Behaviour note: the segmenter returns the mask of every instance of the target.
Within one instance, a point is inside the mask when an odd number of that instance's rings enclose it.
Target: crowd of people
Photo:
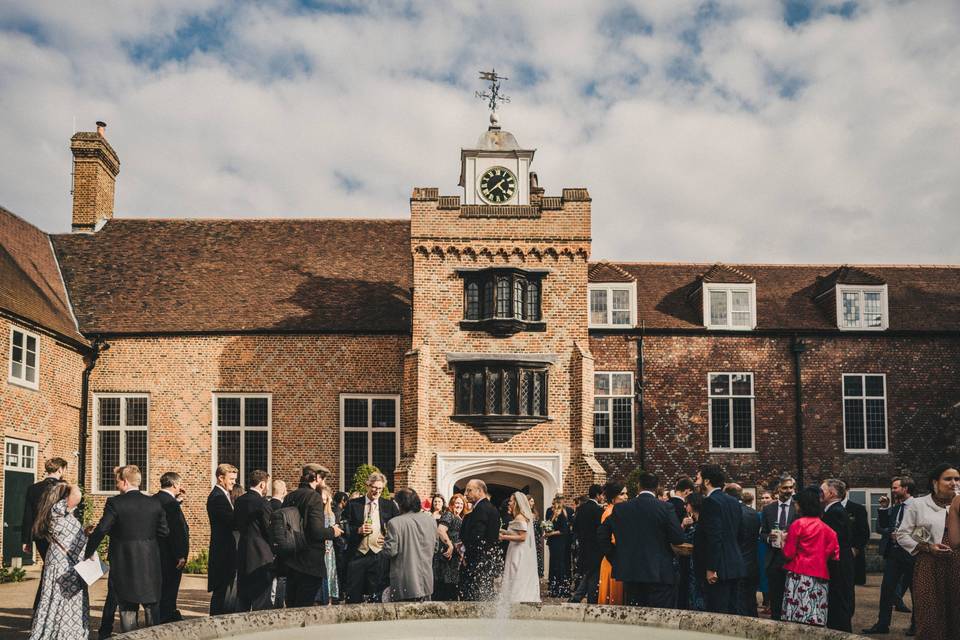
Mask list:
[[[208,580],[211,615],[273,608],[371,602],[486,600],[540,602],[543,571],[548,568],[547,595],[572,602],[687,609],[756,617],[759,605],[774,619],[851,632],[856,585],[865,579],[865,548],[870,535],[865,507],[848,500],[846,483],[832,477],[805,489],[785,475],[772,491],[761,493],[759,511],[751,507],[753,495],[727,479],[720,465],[703,464],[694,477],[678,477],[670,491],[654,473],[640,472],[634,493],[620,481],[593,486],[572,504],[558,494],[541,519],[533,498],[518,490],[495,506],[482,479],[470,479],[461,495],[421,497],[409,487],[385,498],[386,478],[378,472],[367,477],[364,493],[334,492],[326,483],[329,471],[320,464],[306,464],[293,491],[261,469],[246,473],[246,492],[237,487],[237,468],[220,464],[206,504],[210,525]],[[88,638],[89,621],[87,585],[74,568],[109,536],[108,592],[99,629],[100,638],[111,636],[117,609],[121,631],[138,628],[142,608],[144,625],[160,624],[182,618],[176,604],[181,577],[190,553],[189,529],[181,505],[187,490],[179,473],[164,473],[156,495],[141,493],[141,470],[131,465],[116,469],[117,494],[108,498],[98,525],[82,528],[80,487],[64,482],[65,461],[56,458],[46,462],[47,477],[29,489],[23,522],[44,561],[30,638]],[[910,477],[896,477],[878,518],[884,567],[878,622],[864,633],[888,633],[893,610],[909,611],[901,597],[910,588],[913,602],[911,631],[931,640],[960,638],[960,471],[945,463],[929,473],[923,497]],[[544,567],[544,546],[549,550],[549,564]]]

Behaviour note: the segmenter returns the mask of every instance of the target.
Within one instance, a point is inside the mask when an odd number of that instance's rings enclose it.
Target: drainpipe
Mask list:
[[[96,364],[101,352],[109,347],[103,340],[101,336],[95,336],[90,350],[84,359],[85,367],[82,373],[79,432],[78,461],[77,469],[79,486],[85,491],[88,430],[88,411],[89,381],[90,375]]]
[[[638,429],[639,468],[645,469],[646,450],[645,433],[645,419],[643,399],[644,381],[644,323],[641,321],[641,330],[637,342],[637,365],[635,389],[635,393],[637,400],[637,408],[636,413]]]
[[[794,358],[795,390],[795,434],[797,486],[802,488],[804,480],[804,455],[803,432],[802,395],[801,362],[801,355],[806,351],[806,344],[794,334],[791,341],[791,348]]]

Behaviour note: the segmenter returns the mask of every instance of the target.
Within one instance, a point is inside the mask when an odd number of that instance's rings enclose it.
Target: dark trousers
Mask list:
[[[771,615],[772,620],[781,620],[786,579],[786,572],[784,569],[771,566],[766,569],[768,585],[768,596]]]
[[[112,588],[109,584],[108,579],[108,589],[104,605],[102,611],[101,620],[98,632],[99,638],[105,638],[113,634],[114,624],[117,607],[117,601]]]
[[[733,579],[731,580],[721,580],[713,584],[704,581],[703,586],[703,590],[704,602],[706,611],[716,613],[721,613],[736,614],[738,610],[737,602],[737,598],[739,579]]]
[[[756,596],[758,584],[758,577],[754,574],[738,580],[737,597],[737,613],[742,616],[753,617],[758,617],[757,603]]]
[[[690,608],[689,597],[689,587],[691,564],[689,557],[680,557],[678,560],[677,582],[674,586],[676,593],[676,609],[686,610]]]
[[[243,612],[269,609],[273,607],[271,595],[273,583],[273,573],[270,566],[266,565],[246,575],[238,576],[238,610]]]
[[[286,590],[286,605],[288,608],[314,606],[316,595],[321,588],[325,578],[322,576],[316,576],[304,573],[288,567],[287,569]]]
[[[589,604],[596,604],[598,600],[599,586],[599,576],[600,568],[599,563],[595,566],[586,566],[577,587],[571,596],[570,601],[581,602],[585,596]]]
[[[826,627],[834,630],[852,632],[852,618],[854,611],[854,587],[852,571],[849,575],[839,575],[829,581],[828,600],[828,607]]]
[[[904,580],[907,585],[912,584],[912,576],[915,562],[915,558],[898,546],[894,546],[890,550],[885,562],[880,594],[879,612],[877,626],[883,629],[889,629],[894,607],[903,600],[899,587]]]
[[[209,611],[211,616],[234,613],[237,606],[236,576],[232,581],[217,587],[212,591]]]
[[[182,619],[177,610],[177,599],[182,577],[182,570],[176,569],[175,564],[162,573],[161,595],[158,607],[158,624],[161,624]]]
[[[674,608],[676,603],[676,585],[659,583],[624,582],[624,604],[634,606],[665,608]]]
[[[367,602],[379,602],[384,586],[384,564],[385,558],[382,553],[376,553],[369,551],[365,554],[356,554],[347,567],[347,579],[345,587],[346,599],[347,604]]]
[[[141,603],[137,603],[118,600],[117,604],[120,611],[120,623],[121,631],[125,633],[139,628],[138,621],[138,614]],[[156,622],[157,618],[157,603],[142,603],[144,613],[145,627],[153,626]]]

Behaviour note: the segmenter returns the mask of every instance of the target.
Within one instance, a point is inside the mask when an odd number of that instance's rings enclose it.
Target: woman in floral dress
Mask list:
[[[89,636],[89,612],[87,586],[73,567],[81,560],[88,537],[73,512],[82,499],[79,486],[62,483],[51,486],[42,498],[33,530],[34,537],[49,540],[49,547],[44,562],[39,603],[34,613],[30,640],[86,640]]]
[[[822,511],[819,491],[815,488],[806,488],[795,497],[799,517],[789,526],[782,552],[787,561],[784,566],[787,576],[783,600],[782,620],[823,627],[827,621],[829,576],[827,560],[839,560],[839,546],[836,532],[820,519]]]

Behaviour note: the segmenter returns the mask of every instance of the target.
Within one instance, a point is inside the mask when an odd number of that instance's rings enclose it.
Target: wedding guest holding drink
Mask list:
[[[398,514],[396,503],[381,497],[387,482],[383,473],[375,472],[368,477],[366,483],[367,490],[366,495],[350,500],[346,509],[346,517],[349,527],[347,557],[349,562],[346,577],[346,583],[343,587],[347,603],[359,603],[365,601],[378,601],[384,588],[388,561],[386,557],[381,555],[387,523]]]
[[[570,557],[572,509],[564,505],[564,497],[559,494],[554,497],[552,506],[547,509],[546,516],[548,529],[545,535],[547,546],[550,552],[548,592],[551,597],[564,598],[569,597],[570,581]]]
[[[912,500],[907,506],[900,526],[894,534],[897,544],[916,558],[913,576],[912,595],[917,637],[927,640],[954,640],[960,636],[960,612],[957,581],[960,574],[960,563],[957,559],[957,552],[951,548],[947,523],[948,510],[960,490],[960,472],[955,465],[944,463],[936,467],[929,473],[926,487],[930,494]]]
[[[827,620],[829,580],[828,560],[838,561],[840,550],[836,532],[821,520],[820,492],[815,488],[808,488],[801,491],[796,497],[798,517],[789,527],[782,551],[785,560],[784,569],[787,573],[781,620],[816,626],[825,626]]]
[[[624,603],[622,582],[613,578],[612,571],[612,564],[605,556],[601,563],[599,581],[598,604],[622,605]],[[605,522],[611,514],[615,505],[626,501],[629,496],[625,485],[617,482],[607,482],[603,488],[606,504],[601,519],[601,523]],[[611,544],[616,545],[615,537],[611,538]]]
[[[762,569],[766,575],[771,619],[780,621],[786,577],[786,573],[783,567],[785,561],[782,554],[783,536],[798,515],[793,501],[796,485],[794,478],[787,476],[782,476],[777,489],[777,499],[763,507],[761,516],[761,537],[765,543],[765,563]]]
[[[460,535],[466,501],[462,494],[457,493],[452,496],[447,507],[436,526],[440,543],[440,549],[435,556],[435,565],[434,569],[435,581],[433,599],[439,601],[454,601],[459,599],[458,593],[460,578],[460,571],[463,560],[463,546],[460,541]]]
[[[79,486],[62,483],[50,483],[34,509],[33,530],[24,532],[24,536],[32,536],[32,540],[45,543],[47,550],[44,560],[39,602],[34,610],[30,640],[87,640],[89,633],[89,608],[87,586],[73,568],[81,560],[87,540],[87,536],[73,513],[82,500]]]

